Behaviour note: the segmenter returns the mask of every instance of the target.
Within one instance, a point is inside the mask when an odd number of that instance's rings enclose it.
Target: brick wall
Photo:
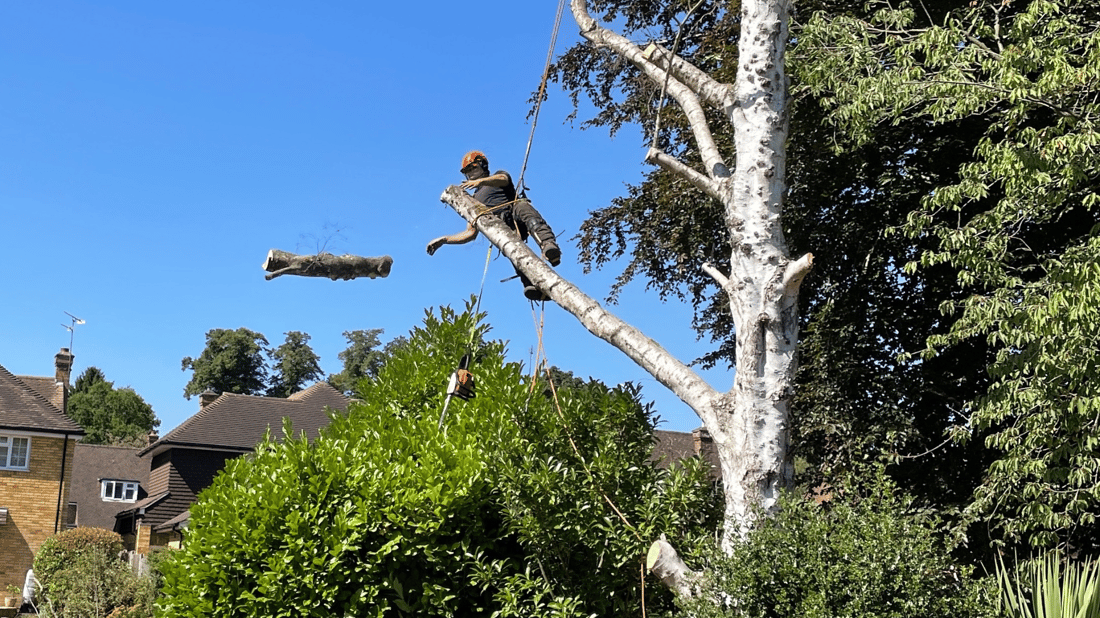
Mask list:
[[[8,585],[23,586],[26,571],[32,567],[34,555],[45,539],[54,534],[57,511],[60,469],[64,439],[31,436],[29,471],[0,470],[0,507],[8,508],[8,521],[0,526],[0,590],[6,590]],[[72,462],[76,439],[69,439],[66,456],[65,471],[61,502],[63,506],[67,504],[72,470]]]

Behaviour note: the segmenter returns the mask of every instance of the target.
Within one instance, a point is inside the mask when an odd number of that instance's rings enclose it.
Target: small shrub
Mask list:
[[[850,495],[820,505],[806,496],[790,493],[781,498],[781,512],[773,518],[764,521],[731,555],[714,558],[699,598],[683,603],[692,615],[705,618],[733,616],[757,618],[795,616],[807,618],[899,618],[984,617],[993,615],[992,579],[974,580],[971,568],[957,564],[946,551],[930,517],[912,508],[911,500],[896,496],[897,489],[880,474],[866,496]]]
[[[129,602],[133,595],[136,582],[131,568],[118,557],[123,548],[121,536],[113,532],[96,528],[75,528],[50,537],[41,546],[35,558],[34,571],[41,585],[42,605],[40,609],[45,616],[64,618],[104,618],[116,608]]]

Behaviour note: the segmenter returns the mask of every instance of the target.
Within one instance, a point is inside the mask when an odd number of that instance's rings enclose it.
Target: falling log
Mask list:
[[[365,257],[347,254],[338,256],[323,252],[313,255],[299,255],[271,248],[263,265],[263,269],[268,272],[264,279],[269,280],[282,275],[293,275],[313,277],[325,277],[335,280],[349,280],[361,277],[375,278],[380,277],[387,277],[390,272],[393,260],[390,256],[372,257]]]

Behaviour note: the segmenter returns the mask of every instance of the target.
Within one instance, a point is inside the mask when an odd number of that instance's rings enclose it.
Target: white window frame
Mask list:
[[[29,466],[31,451],[31,438],[27,436],[7,435],[0,435],[0,470],[16,470],[25,471],[29,470]],[[22,450],[22,460],[21,465],[17,464],[13,464],[16,450],[15,446],[17,441],[24,443],[24,447]]]
[[[115,479],[101,479],[101,499],[104,501],[133,503],[137,501],[139,482]],[[116,493],[121,494],[121,497],[115,497]],[[127,498],[128,493],[131,497]]]

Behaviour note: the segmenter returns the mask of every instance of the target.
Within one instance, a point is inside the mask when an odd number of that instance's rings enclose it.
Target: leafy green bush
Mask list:
[[[175,551],[167,548],[147,554],[145,566],[141,575],[137,578],[133,597],[128,605],[117,607],[107,618],[153,618],[155,611],[155,603],[160,597],[164,580],[163,573],[163,565],[175,555]]]
[[[819,504],[811,497],[790,493],[782,497],[780,514],[763,522],[729,557],[716,557],[704,579],[703,594],[684,603],[692,615],[702,617],[733,616],[743,617],[866,618],[926,618],[992,616],[994,605],[990,579],[974,580],[971,568],[956,564],[945,550],[929,516],[914,509],[908,498],[897,497],[897,489],[879,473],[867,495],[851,495]]]
[[[460,315],[447,308],[426,315],[424,328],[415,329],[374,380],[362,382],[347,415],[338,415],[312,444],[285,427],[282,440],[267,439],[252,455],[232,461],[194,505],[186,546],[165,569],[165,595],[158,605],[164,616],[373,616],[414,614],[420,616],[537,616],[638,615],[639,567],[646,539],[636,533],[660,526],[673,537],[702,533],[693,524],[713,520],[713,491],[700,474],[657,472],[649,461],[652,423],[631,391],[596,387],[561,396],[564,424],[553,401],[526,383],[520,365],[504,362],[504,343],[483,340],[488,328],[469,309]],[[476,399],[451,401],[440,429],[445,385],[459,358],[470,350],[477,384]],[[711,513],[681,518],[671,511],[684,505],[711,508]],[[629,525],[611,514],[609,500],[631,521]]]
[[[42,545],[36,555],[33,568],[40,583],[40,610],[43,615],[61,618],[97,618],[106,616],[117,607],[124,605],[132,598],[136,584],[135,577],[129,565],[118,557],[123,548],[121,536],[105,529],[83,527],[68,530],[48,538]]]

